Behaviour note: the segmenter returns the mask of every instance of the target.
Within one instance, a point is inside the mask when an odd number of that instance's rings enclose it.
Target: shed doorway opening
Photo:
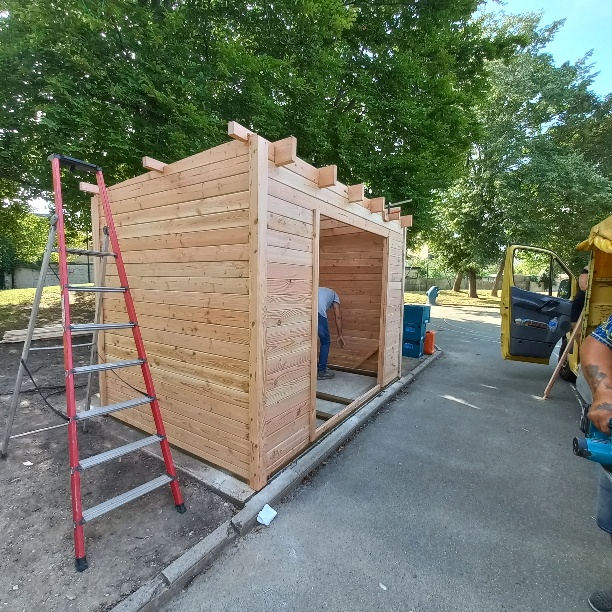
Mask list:
[[[338,338],[336,317],[333,308],[327,312],[331,340],[328,367],[335,375],[331,380],[317,380],[316,407],[316,436],[323,434],[380,390],[380,349],[383,338],[381,331],[384,322],[383,299],[386,238],[321,214],[320,221],[318,286],[330,288],[339,295],[343,335],[346,345],[342,348],[338,343]]]

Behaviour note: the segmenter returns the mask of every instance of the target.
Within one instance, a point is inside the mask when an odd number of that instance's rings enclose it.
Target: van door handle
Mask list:
[[[557,307],[560,303],[558,300],[552,299],[548,300],[542,304],[538,310],[541,311],[545,311],[553,309]]]

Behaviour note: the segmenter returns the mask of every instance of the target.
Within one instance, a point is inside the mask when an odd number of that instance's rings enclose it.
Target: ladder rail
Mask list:
[[[99,330],[92,331],[92,343],[89,362],[92,367],[97,360],[98,354],[98,340]],[[99,324],[101,321],[103,297],[104,293],[96,292],[95,303],[94,323]],[[87,386],[85,404],[85,410],[89,410],[91,406],[91,402],[93,394],[93,372],[89,372],[87,382]],[[102,288],[105,284],[107,258],[102,256],[100,263],[96,284]],[[108,228],[105,226],[103,230],[104,238],[102,248],[102,252],[108,252],[109,242],[109,237]],[[82,429],[85,434],[88,430],[88,422],[84,421],[82,425]]]
[[[75,557],[77,568],[81,565],[86,565],[84,534],[82,525],[83,513],[80,477],[80,473],[78,469],[79,459],[77,435],[76,406],[76,399],[73,368],[72,337],[70,314],[69,291],[65,288],[69,283],[63,211],[63,205],[61,183],[60,158],[56,155],[51,161],[53,184],[57,219],[57,234],[59,253],[59,272],[61,289],[62,317],[64,328],[63,338],[66,392],[66,411],[69,418],[68,433],[68,447],[72,509],[74,529]]]
[[[50,219],[50,228],[46,248],[44,254],[36,289],[32,310],[29,321],[14,389],[7,418],[0,456],[3,458],[7,457],[8,447],[11,436],[25,370],[24,364],[27,360],[39,311],[46,274],[49,268],[50,258],[52,253],[57,231],[57,215],[54,214]]]

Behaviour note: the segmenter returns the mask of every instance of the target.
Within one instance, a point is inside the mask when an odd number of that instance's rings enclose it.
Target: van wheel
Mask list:
[[[568,382],[572,383],[576,382],[576,376],[570,368],[568,360],[566,360],[559,372],[560,378]],[[567,340],[564,336],[559,352],[559,359],[564,352],[567,344]]]

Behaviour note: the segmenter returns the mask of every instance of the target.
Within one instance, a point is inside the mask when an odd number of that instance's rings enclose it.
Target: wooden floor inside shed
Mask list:
[[[333,379],[317,381],[317,400],[316,404],[317,412],[317,427],[321,426],[330,418],[345,409],[349,404],[358,399],[372,389],[377,386],[376,378],[372,376],[340,371],[334,371],[335,375]],[[345,401],[334,401],[338,398]]]

